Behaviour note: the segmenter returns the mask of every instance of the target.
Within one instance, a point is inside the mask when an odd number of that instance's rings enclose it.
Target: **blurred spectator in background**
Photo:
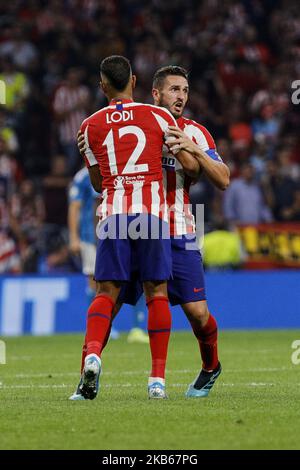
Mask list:
[[[272,221],[272,217],[270,211],[265,202],[262,191],[259,185],[254,179],[254,170],[251,164],[245,162],[241,169],[241,176],[232,182],[230,186],[225,193],[224,198],[224,213],[227,221],[234,225],[239,224],[248,224]]]
[[[59,86],[55,93],[53,105],[56,120],[58,124],[59,135],[59,139],[63,152],[67,157],[68,172],[70,175],[77,171],[80,165],[80,157],[77,146],[77,132],[82,122],[88,115],[88,111],[90,103],[90,97],[89,90],[86,86],[81,84],[82,72],[79,68],[70,68],[67,73],[65,82]]]
[[[255,177],[259,182],[266,170],[266,164],[267,160],[271,158],[268,147],[265,141],[263,140],[259,142],[255,142],[253,146],[252,151],[249,158],[249,161],[253,167],[255,172]]]
[[[203,204],[205,208],[204,212],[204,216],[205,230],[212,228],[211,223],[213,220],[213,215],[212,213],[214,200],[216,196],[216,190],[214,186],[205,178],[200,177],[198,181],[196,181],[191,185],[189,194],[192,207],[192,212],[197,221],[197,214],[196,212],[197,204]]]
[[[25,101],[28,96],[30,91],[29,86],[28,80],[25,74],[17,70],[14,64],[11,56],[4,56],[0,61],[0,80],[5,81],[6,91],[6,107],[10,113],[18,113],[24,110]]]
[[[16,153],[18,149],[19,145],[17,136],[13,128],[8,124],[7,119],[7,114],[4,107],[0,107],[0,138],[4,140],[6,152],[7,151],[11,153]]]
[[[10,211],[10,219],[11,227],[16,238],[20,240],[25,232],[30,238],[30,242],[34,244],[38,239],[41,233],[45,216],[45,209],[43,200],[33,181],[26,179],[20,185],[18,191],[15,191],[11,198]]]
[[[300,165],[295,162],[292,161],[291,156],[291,148],[284,148],[286,147],[279,149],[277,155],[279,170],[281,176],[286,177],[294,181],[295,182],[300,182]]]
[[[281,167],[280,162],[271,160],[267,162],[266,172],[263,178],[263,184],[264,190],[268,204],[272,211],[275,220],[282,221],[289,217],[292,221],[294,211],[290,210],[297,201],[296,192],[298,187],[300,189],[300,183],[295,182],[292,178],[286,175],[285,167]]]
[[[240,105],[235,105],[235,107],[232,107],[229,118],[229,135],[231,139],[232,143],[235,148],[239,148],[250,147],[253,137],[251,127],[248,122]]]
[[[0,175],[0,230],[7,229],[8,229],[9,225],[9,210],[8,205],[9,201],[8,194],[8,186],[7,179]]]
[[[300,188],[298,187],[294,193],[293,201],[292,202],[291,206],[284,209],[283,208],[282,214],[283,220],[287,221],[300,222]]]
[[[259,116],[252,121],[252,129],[254,137],[257,142],[267,141],[269,145],[273,146],[277,143],[280,129],[280,120],[276,115],[274,105],[271,103],[263,105],[260,111]]]
[[[43,274],[65,272],[78,272],[78,265],[74,261],[70,253],[68,245],[68,236],[66,231],[59,230],[56,226],[46,226],[41,242],[38,246],[37,266],[36,267],[37,272]]]
[[[205,235],[204,239],[203,258],[205,268],[211,270],[232,269],[236,269],[241,266],[243,256],[241,242],[240,238],[237,232],[232,232],[228,230],[228,226],[224,220],[218,223],[215,230]]]
[[[57,238],[50,239],[47,245],[47,251],[44,256],[40,256],[39,261],[38,272],[44,274],[48,273],[71,272],[77,272],[78,270],[77,266],[74,263],[69,251],[68,246],[67,240],[64,239],[57,236]]]
[[[17,273],[21,272],[21,264],[19,255],[17,251],[17,247],[15,242],[13,238],[5,231],[0,229],[0,274],[10,274]]]
[[[62,228],[67,226],[68,200],[68,187],[70,182],[70,178],[68,175],[68,171],[66,157],[63,155],[54,155],[51,160],[51,166],[50,173],[42,179],[42,190],[45,207],[45,223],[58,226]]]
[[[45,212],[43,200],[34,183],[28,179],[24,179],[21,183],[18,189],[16,188],[10,199],[10,225],[13,236],[17,243],[21,259],[22,271],[27,272],[35,272],[37,268],[38,246],[43,230],[43,225]]]
[[[37,63],[38,55],[37,49],[31,42],[26,40],[24,32],[19,25],[12,25],[6,29],[5,34],[6,40],[0,44],[0,56],[7,56],[11,57],[14,64],[19,70],[24,70],[29,71],[34,69]]]
[[[9,203],[9,198],[11,197],[12,193],[16,188],[16,184],[22,179],[22,171],[15,158],[8,150],[8,146],[7,142],[1,135],[1,129],[0,132],[0,176],[6,183],[6,193],[7,203]]]

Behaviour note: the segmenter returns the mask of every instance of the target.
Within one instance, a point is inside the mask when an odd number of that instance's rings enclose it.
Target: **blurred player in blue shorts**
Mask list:
[[[96,236],[95,232],[96,222],[96,216],[97,198],[99,201],[99,194],[93,188],[90,182],[88,170],[84,167],[76,173],[70,186],[69,191],[68,230],[69,228],[69,244],[71,253],[76,257],[81,257],[82,272],[87,276],[88,283],[86,289],[88,304],[91,303],[95,295],[95,287],[94,274],[96,254]],[[110,336],[111,339],[117,339],[119,336],[118,330],[112,328]]]
[[[97,200],[100,196],[96,193],[91,185],[87,168],[84,167],[76,173],[69,189],[69,205],[68,218],[69,240],[69,245],[71,253],[75,256],[81,257],[82,269],[83,273],[88,277],[87,296],[90,303],[95,294],[95,283],[93,279],[95,265],[96,251],[96,242],[95,229],[96,225],[95,216],[97,204]]]

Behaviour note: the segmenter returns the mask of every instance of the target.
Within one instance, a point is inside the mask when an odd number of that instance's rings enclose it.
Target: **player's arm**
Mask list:
[[[181,149],[176,155],[177,160],[180,162],[185,173],[189,176],[194,179],[199,177],[201,173],[201,167],[198,161],[192,154],[187,151],[183,149]]]
[[[181,130],[173,126],[169,128],[169,133],[177,139],[171,141],[169,144],[173,152],[178,152],[182,153],[182,149],[187,152],[196,160],[207,177],[218,189],[225,190],[229,186],[230,176],[230,172],[228,166],[224,164],[221,159],[213,159],[208,153],[203,150],[195,143]],[[212,151],[216,154],[215,150]]]
[[[91,183],[94,189],[97,193],[101,193],[102,191],[102,176],[100,172],[100,169],[98,164],[88,167],[89,175]]]
[[[80,251],[80,244],[79,227],[79,223],[81,204],[81,200],[71,200],[69,204],[68,213],[68,218],[69,240],[69,244],[70,250],[73,254],[78,255]]]
[[[160,110],[164,113],[165,123],[165,127],[163,127],[165,142],[168,147],[169,147],[170,151],[175,154],[177,159],[182,166],[185,173],[192,178],[197,178],[201,173],[201,168],[199,164],[195,158],[189,153],[183,149],[175,149],[170,145],[176,137],[169,134],[169,129],[178,129],[177,123],[175,119],[167,109]]]
[[[84,135],[80,129],[77,134],[77,145],[80,153],[83,158],[84,158],[85,153],[86,149],[85,140]]]
[[[87,136],[82,131],[82,127],[77,134],[77,143],[79,151],[81,155],[84,159],[89,172],[90,181],[94,189],[97,193],[102,193],[102,181],[103,179],[101,174],[99,165],[96,161],[93,156],[92,161],[96,162],[95,164],[91,165],[91,161],[88,155],[92,153],[89,144]]]

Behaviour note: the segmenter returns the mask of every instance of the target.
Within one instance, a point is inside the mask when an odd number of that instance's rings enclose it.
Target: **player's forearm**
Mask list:
[[[100,172],[100,169],[98,165],[94,165],[88,168],[91,183],[93,187],[96,192],[101,193],[102,191],[102,180],[103,180],[102,176]]]
[[[200,175],[201,169],[200,165],[196,158],[195,158],[188,152],[184,150],[182,150],[176,154],[176,158],[180,163],[185,173],[192,178],[196,178]]]
[[[229,186],[230,180],[230,172],[228,167],[223,163],[219,161],[214,160],[210,157],[203,151],[199,148],[197,148],[194,153],[194,157],[198,162],[200,166],[203,170],[208,179],[219,189],[224,190]]]
[[[73,241],[77,241],[79,238],[79,221],[80,203],[77,203],[77,201],[74,201],[70,203],[70,204],[68,212],[68,221],[69,237],[71,242]]]

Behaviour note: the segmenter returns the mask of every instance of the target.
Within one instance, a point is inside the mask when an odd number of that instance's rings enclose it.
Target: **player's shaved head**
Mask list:
[[[101,63],[100,70],[102,79],[105,78],[114,89],[121,92],[127,87],[129,81],[132,74],[131,66],[129,60],[125,57],[117,55],[113,55],[105,58]]]
[[[165,79],[169,76],[179,76],[184,77],[188,82],[188,74],[187,70],[182,67],[170,65],[171,66],[165,66],[157,70],[154,76],[153,81],[153,88],[160,89],[162,89],[164,85]]]

